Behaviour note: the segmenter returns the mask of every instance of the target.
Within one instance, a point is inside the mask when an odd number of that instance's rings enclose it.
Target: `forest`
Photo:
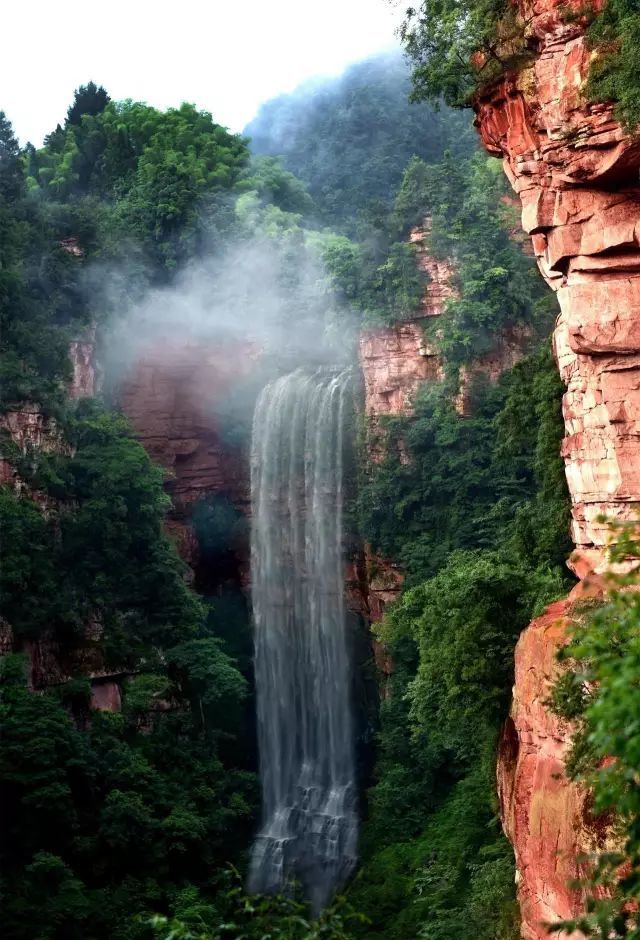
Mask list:
[[[18,144],[9,115],[0,111],[0,528],[2,540],[0,644],[0,801],[4,810],[0,873],[4,936],[9,940],[216,940],[222,938],[365,940],[517,940],[521,935],[514,852],[501,824],[495,777],[498,742],[511,706],[516,642],[529,623],[577,583],[569,569],[571,500],[562,460],[564,388],[550,342],[559,309],[520,230],[519,209],[501,165],[482,149],[467,106],[482,85],[529,60],[521,26],[503,0],[425,0],[400,29],[410,66],[400,52],[385,52],[266,102],[242,134],[233,134],[191,103],[162,110],[132,99],[116,100],[92,80],[78,86],[66,114],[38,147]],[[143,446],[119,399],[116,371],[146,335],[148,313],[184,298],[173,317],[197,344],[250,338],[264,355],[225,412],[225,442],[248,466],[253,405],[260,387],[289,368],[353,367],[362,336],[389,335],[411,322],[439,361],[439,381],[421,381],[407,410],[368,420],[361,377],[356,378],[345,471],[344,541],[352,558],[401,570],[403,586],[380,620],[355,624],[354,724],[360,833],[357,865],[320,913],[299,888],[257,895],[246,888],[253,840],[260,821],[261,765],[257,746],[254,631],[245,585],[231,596],[209,588],[215,577],[191,572],[171,528],[171,478]],[[612,558],[620,566],[605,596],[572,607],[572,625],[546,706],[575,730],[565,773],[592,793],[594,813],[615,814],[617,839],[586,875],[584,915],[546,928],[603,937],[637,937],[640,890],[639,597],[632,560],[640,556],[636,527],[620,522]],[[584,92],[590,101],[612,100],[624,128],[640,120],[639,13],[635,0],[610,0],[603,13],[588,12],[587,42],[599,50]],[[249,521],[229,503],[204,496],[191,507],[190,524],[200,557],[214,569],[246,543]],[[90,335],[103,352],[103,381],[92,396],[73,396],[70,344]],[[415,230],[428,257],[452,270],[452,289],[441,316],[416,318],[431,276],[418,264]],[[118,675],[119,708],[93,707],[92,675]],[[49,680],[34,688],[34,650],[50,650]],[[15,439],[14,415],[37,422],[39,440]],[[494,374],[489,367],[509,341],[518,353]],[[370,638],[394,666],[381,675]],[[206,311],[180,320],[187,306]]]

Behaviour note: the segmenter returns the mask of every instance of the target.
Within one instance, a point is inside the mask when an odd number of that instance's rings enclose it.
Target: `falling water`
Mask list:
[[[299,370],[267,384],[257,401],[253,425],[251,480],[252,512],[252,593],[255,627],[255,655],[260,766],[263,795],[263,824],[253,847],[249,886],[255,892],[285,891],[293,880],[299,882],[318,911],[355,865],[357,836],[349,655],[345,636],[344,577],[342,560],[343,468],[343,426],[349,374],[320,372],[310,375]]]

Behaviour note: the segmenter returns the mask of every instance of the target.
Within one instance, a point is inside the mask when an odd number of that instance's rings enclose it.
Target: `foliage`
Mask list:
[[[568,548],[568,504],[559,444],[563,432],[558,374],[546,344],[507,372],[495,387],[478,382],[470,398],[470,413],[463,418],[453,408],[448,387],[423,389],[416,397],[413,418],[395,418],[382,429],[380,442],[388,454],[382,464],[368,465],[360,489],[360,517],[364,536],[382,556],[400,561],[407,574],[406,589],[378,626],[378,639],[394,664],[381,707],[375,784],[368,796],[369,814],[363,837],[363,866],[348,897],[375,925],[357,933],[363,936],[447,938],[466,935],[469,929],[486,939],[518,937],[511,853],[497,823],[494,790],[495,742],[510,699],[515,640],[532,615],[565,589],[564,559]]]
[[[640,72],[640,13],[636,0],[609,0],[602,12],[595,20],[588,33],[589,40],[598,53],[591,65],[586,91],[591,101],[614,100],[617,104],[616,113],[630,131],[636,131],[640,121],[640,83],[638,79]]]
[[[210,115],[189,104],[163,112],[139,102],[110,102],[98,111],[96,103],[88,105],[81,96],[76,108],[87,108],[49,136],[43,148],[28,154],[28,184],[32,192],[54,201],[71,201],[98,195],[107,204],[101,220],[103,252],[118,256],[123,241],[134,240],[140,245],[155,276],[166,275],[196,250],[205,235],[207,201],[215,200],[217,194],[234,186],[248,160],[245,142],[214,123]]]
[[[452,404],[447,388],[427,387],[417,395],[413,417],[390,420],[382,432],[387,455],[381,464],[367,466],[359,497],[360,524],[364,536],[383,556],[397,559],[406,571],[409,585],[437,572],[453,549],[502,546],[542,571],[550,563],[554,571],[549,582],[562,583],[560,575],[568,546],[568,512],[563,467],[557,451],[563,427],[560,407],[561,385],[550,352],[544,347],[504,375],[497,386],[487,386],[478,378],[471,414],[462,420]]]
[[[611,849],[600,847],[591,858],[584,887],[591,895],[586,915],[575,923],[554,925],[554,930],[578,929],[588,936],[631,939],[640,937],[640,792],[638,786],[640,771],[640,606],[637,565],[640,553],[638,524],[619,524],[611,528],[615,540],[611,558],[632,567],[628,574],[610,574],[606,603],[585,611],[575,611],[569,645],[562,650],[561,659],[565,666],[553,690],[552,705],[559,714],[576,722],[576,732],[567,766],[568,774],[592,788],[594,812],[603,814],[610,827],[615,820]]]
[[[210,873],[227,859],[229,832],[245,830],[254,796],[251,776],[224,765],[217,752],[216,735],[199,727],[198,714],[184,707],[179,689],[168,676],[137,675],[124,686],[123,714],[95,713],[85,731],[80,728],[81,713],[71,714],[54,689],[35,696],[25,685],[23,658],[10,655],[2,660],[3,688],[0,704],[3,732],[0,747],[1,792],[7,816],[2,848],[3,933],[9,938],[80,938],[110,936],[129,939],[148,936],[148,929],[133,915],[169,907],[179,886],[189,884],[205,887]]]
[[[450,261],[454,268],[454,283],[459,295],[446,303],[446,314],[431,331],[451,371],[491,350],[510,333],[521,341],[528,334],[546,336],[553,322],[555,303],[538,272],[534,260],[523,252],[521,240],[514,238],[513,232],[519,225],[508,194],[506,180],[497,162],[481,154],[462,161],[446,151],[443,161],[429,166],[416,157],[408,164],[395,204],[395,220],[399,231],[405,233],[427,215],[431,226],[425,245],[433,256]]]
[[[15,137],[4,113],[0,111],[0,349],[2,353],[0,369],[0,408],[25,400],[41,400],[48,404],[61,401],[62,384],[69,374],[67,351],[70,332],[86,321],[86,308],[80,295],[78,259],[64,249],[56,238],[55,228],[45,214],[27,198],[23,166]]]
[[[251,191],[255,191],[263,203],[267,205],[273,205],[284,212],[296,214],[302,217],[311,215],[313,211],[313,201],[304,183],[292,173],[284,169],[280,161],[276,157],[263,155],[252,157],[251,161],[241,177],[241,185]]]
[[[175,918],[156,916],[151,921],[157,940],[239,940],[253,938],[257,940],[329,940],[350,940],[352,934],[349,928],[363,920],[340,896],[316,918],[311,919],[307,906],[294,897],[280,896],[248,896],[244,894],[241,880],[236,870],[231,868],[222,879],[216,895],[215,906],[203,903],[194,889],[185,889],[178,897]]]
[[[244,132],[250,137],[253,153],[280,156],[286,168],[305,183],[313,200],[317,219],[322,223],[352,236],[369,237],[378,217],[386,215],[408,160],[415,154],[428,162],[437,161],[448,146],[458,156],[469,155],[475,147],[473,131],[467,119],[446,109],[439,111],[426,105],[411,105],[408,100],[410,87],[407,67],[401,56],[396,52],[381,54],[348,68],[340,78],[316,81],[303,85],[292,93],[265,103]]]
[[[111,99],[103,86],[98,86],[91,80],[87,85],[81,86],[74,92],[74,100],[72,104],[68,109],[67,114],[66,123],[70,124],[81,125],[83,115],[95,116],[103,112],[105,108]]]
[[[135,660],[144,646],[193,637],[204,613],[183,580],[183,566],[162,527],[168,502],[163,490],[163,472],[153,465],[141,445],[134,440],[126,419],[87,401],[68,420],[67,436],[74,449],[73,457],[36,452],[19,462],[23,477],[59,502],[59,509],[44,517],[30,499],[3,490],[1,503],[5,566],[2,573],[3,608],[16,633],[34,638],[47,632],[69,639],[78,635],[88,621],[96,618],[104,631],[104,642],[109,652],[121,665]],[[30,591],[31,603],[24,605],[24,590]]]
[[[345,305],[359,312],[366,324],[388,324],[411,316],[417,308],[425,286],[425,278],[418,268],[414,246],[404,241],[358,244],[342,235],[327,232],[310,234],[308,241],[319,253],[335,294],[338,304]]]
[[[389,940],[404,940],[408,937],[448,940],[452,937],[476,936],[484,940],[515,940],[519,935],[519,918],[513,890],[513,865],[510,847],[501,833],[492,799],[493,780],[492,761],[487,760],[454,786],[442,803],[429,817],[423,832],[411,841],[395,841],[379,850],[359,872],[349,892],[349,899],[362,910],[376,913],[370,926],[363,925],[354,933],[370,940],[383,936]]]
[[[518,20],[512,7],[503,0],[423,0],[419,5],[408,9],[400,31],[401,40],[414,64],[413,76],[414,98],[418,100],[443,96],[447,103],[456,106],[468,106],[477,87],[494,79],[506,69],[518,64],[524,50],[524,26]]]

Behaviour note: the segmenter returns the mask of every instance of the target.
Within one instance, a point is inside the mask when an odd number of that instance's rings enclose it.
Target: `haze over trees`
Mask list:
[[[494,780],[496,739],[508,710],[516,637],[544,604],[567,591],[568,497],[558,448],[562,436],[561,387],[548,345],[555,305],[518,238],[501,168],[477,149],[467,113],[409,101],[410,77],[401,56],[389,53],[351,67],[338,79],[317,81],[264,105],[243,136],[232,134],[190,103],[163,111],[132,100],[116,101],[92,82],[79,88],[65,118],[39,148],[18,148],[8,117],[0,112],[0,297],[2,414],[34,402],[55,428],[58,447],[22,451],[4,434],[0,444],[25,487],[0,486],[3,614],[22,643],[46,638],[69,655],[88,622],[100,624],[100,652],[123,673],[122,712],[89,714],[89,682],[79,675],[36,695],[28,688],[24,656],[2,658],[0,798],[7,824],[0,856],[4,935],[10,940],[148,940],[153,937],[432,940],[514,940],[519,934],[512,851],[498,822]],[[439,322],[425,333],[442,358],[444,381],[420,388],[412,416],[390,418],[378,428],[384,459],[372,462],[364,426],[356,426],[347,537],[400,565],[407,576],[401,598],[374,629],[395,663],[378,716],[365,727],[371,765],[361,801],[363,828],[359,870],[338,900],[314,922],[298,898],[247,898],[241,886],[258,811],[250,623],[195,593],[164,523],[169,504],[162,475],[107,397],[73,403],[67,395],[69,341],[90,323],[108,331],[118,308],[131,309],[154,288],[181,289],[185,272],[251,244],[265,250],[278,292],[278,314],[292,337],[303,319],[317,347],[353,356],[358,330],[395,324],[412,316],[425,286],[407,235],[429,217],[426,247],[434,257],[451,262],[456,290]],[[634,593],[594,617],[568,650],[576,668],[555,695],[557,709],[583,723],[589,761],[575,760],[575,774],[588,773],[607,754],[619,762],[599,783],[601,806],[621,805],[629,826],[629,850],[636,853],[638,748],[623,735],[634,709],[638,611]],[[503,0],[426,0],[404,28],[418,97],[437,94],[456,104],[467,101],[479,78],[466,64],[470,50],[492,47]],[[625,116],[634,120],[637,11],[632,0],[612,0],[606,17],[593,20],[593,41],[614,43],[592,78],[593,94],[614,93]],[[232,545],[238,516],[207,503],[198,506],[193,522],[202,547]],[[473,366],[514,331],[522,338],[522,360],[491,384]],[[125,271],[111,294],[98,289],[87,270]],[[249,419],[230,410],[229,440],[246,441]],[[463,419],[453,405],[466,380],[470,411]]]

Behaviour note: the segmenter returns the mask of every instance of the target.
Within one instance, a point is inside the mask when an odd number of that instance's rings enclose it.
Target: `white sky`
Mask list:
[[[47,0],[6,0],[0,4],[3,40],[0,61],[0,108],[5,111],[23,145],[28,140],[39,146],[44,135],[63,120],[77,86],[91,80],[104,85],[113,99],[132,98],[163,108],[189,101],[212,113],[215,120],[237,132],[253,117],[260,103],[317,74],[337,74],[349,63],[395,44],[394,29],[406,4],[381,0],[203,0],[69,0],[62,4]]]

